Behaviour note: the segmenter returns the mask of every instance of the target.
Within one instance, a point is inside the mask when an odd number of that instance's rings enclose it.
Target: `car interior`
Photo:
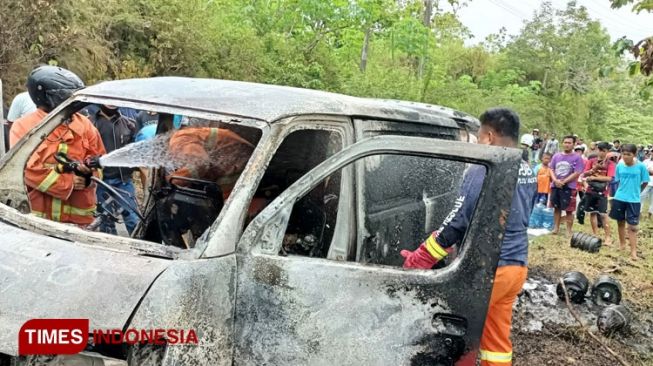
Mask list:
[[[171,142],[172,136],[179,131],[192,128],[214,128],[230,130],[252,146],[244,158],[248,161],[262,134],[261,130],[239,124],[175,115],[167,113],[151,114],[156,120],[156,134],[147,140],[129,144],[123,148],[128,150],[122,156],[143,154],[143,148],[129,145],[150,144],[150,149],[159,151],[162,166],[146,166],[147,176],[147,190],[137,189],[135,198],[138,205],[125,204],[130,193],[109,186],[100,201],[96,220],[109,220],[119,226],[123,221],[122,214],[128,210],[135,211],[142,220],[131,235],[135,238],[185,249],[193,248],[196,242],[217,218],[239,175],[231,176],[229,182],[213,174],[215,160],[228,160],[234,151],[212,151],[206,148],[210,161],[197,161],[181,158],[171,153],[176,147]],[[338,132],[318,129],[298,129],[288,134],[275,152],[265,172],[252,200],[247,214],[246,225],[282,192],[313,168],[343,147],[343,138]],[[321,257],[326,257],[329,244],[333,236],[340,189],[340,173],[328,179],[300,200],[293,209],[282,254],[294,254]],[[80,103],[78,111],[88,116],[97,111],[97,106]],[[185,170],[200,171],[199,175],[179,174]],[[99,230],[99,226],[95,221],[86,230]],[[118,230],[118,235],[129,236],[126,232]],[[141,188],[136,179],[135,186]]]
[[[283,255],[292,254],[326,258],[334,231],[340,192],[340,172],[327,179],[298,201],[294,206],[292,211],[281,251]],[[279,147],[272,159],[262,179],[257,195],[273,199],[316,166],[343,148],[342,137],[336,132],[325,130],[298,130],[289,134]]]
[[[194,248],[196,242],[219,215],[239,175],[228,183],[212,172],[214,161],[229,159],[233,152],[225,151],[209,151],[209,161],[177,160],[170,152],[177,146],[172,146],[171,139],[176,132],[192,128],[216,128],[232,131],[253,147],[259,143],[262,133],[259,129],[238,124],[156,112],[156,135],[147,141],[142,141],[134,144],[152,144],[153,149],[165,150],[159,160],[165,161],[164,166],[148,167],[147,189],[135,193],[139,208],[122,204],[126,193],[113,189],[101,201],[96,219],[109,220],[119,224],[122,220],[121,214],[126,210],[138,211],[141,221],[131,237],[184,249]],[[459,186],[464,164],[409,156],[387,156],[369,165],[366,157],[363,191],[364,229],[369,234],[364,238],[357,253],[351,252],[347,259],[364,263],[395,266],[401,264],[400,250],[420,241],[444,219],[456,197],[454,188]],[[263,175],[248,209],[245,225],[258,215],[265,207],[300,178],[344,147],[344,137],[336,130],[318,128],[311,129],[303,127],[289,131],[275,151]],[[280,254],[326,258],[334,235],[341,188],[341,172],[337,171],[294,204],[284,236]],[[427,179],[414,180],[410,177],[427,177],[437,175],[438,185]],[[179,174],[183,169],[203,171],[200,175]],[[250,159],[253,148],[247,150],[246,162]],[[98,230],[93,224],[86,229]]]
[[[174,161],[177,169],[163,168],[155,168],[150,171],[152,178],[149,183],[149,195],[144,198],[145,218],[141,226],[135,231],[134,236],[150,241],[185,248],[192,248],[197,240],[217,218],[237,178],[233,176],[230,182],[220,181],[210,169],[215,169],[215,161],[241,153],[224,149],[206,148],[209,161],[189,159],[172,154],[174,147],[170,146],[168,158]],[[177,129],[192,128],[212,128],[225,129],[235,133],[253,146],[257,145],[262,132],[254,128],[218,121],[212,121],[196,118],[178,117],[160,112],[156,139],[168,141]],[[199,177],[190,177],[180,173],[187,169],[195,169],[199,167],[202,172]],[[244,158],[248,161],[253,149],[248,149]],[[181,123],[174,120],[181,119]]]

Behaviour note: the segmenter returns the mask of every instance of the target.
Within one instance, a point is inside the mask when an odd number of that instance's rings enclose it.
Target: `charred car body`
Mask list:
[[[443,107],[415,103],[358,98],[310,90],[230,81],[176,78],[109,81],[82,90],[54,111],[0,161],[0,360],[30,361],[17,356],[17,334],[23,323],[32,318],[89,318],[91,329],[194,329],[200,344],[157,347],[88,348],[85,358],[113,358],[131,364],[289,365],[474,364],[503,234],[501,222],[508,211],[520,156],[520,151],[465,143],[479,127],[477,119]],[[236,177],[228,195],[217,193],[209,179],[176,184],[169,171],[152,167],[149,198],[143,213],[146,218],[130,238],[92,232],[30,215],[22,172],[32,152],[66,117],[90,104],[106,104],[159,112],[157,135],[174,134],[174,115],[182,115],[207,127],[231,130],[253,145],[245,167]],[[413,248],[442,222],[457,203],[459,186],[467,165],[481,164],[486,170],[483,189],[459,255],[446,268],[430,271],[402,270],[399,250]],[[170,230],[169,211],[182,207],[195,217]],[[264,209],[252,212],[255,201]]]

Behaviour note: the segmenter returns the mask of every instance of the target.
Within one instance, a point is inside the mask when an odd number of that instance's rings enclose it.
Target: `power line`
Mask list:
[[[520,19],[520,20],[524,20],[524,17],[509,7],[507,7],[502,4],[497,2],[499,0],[488,0],[489,2],[498,7],[509,13],[514,16]]]
[[[613,13],[607,14],[600,11],[595,8],[588,5],[584,5],[588,12],[593,13],[598,15],[600,21],[604,20],[609,22],[616,26],[623,27],[631,30],[635,30],[641,32],[651,32],[651,29],[645,29],[627,22],[617,16]]]
[[[514,7],[508,4],[503,0],[495,0],[498,2],[508,8],[519,14],[523,19],[529,18],[529,15],[525,13],[522,12],[522,10],[516,7]]]

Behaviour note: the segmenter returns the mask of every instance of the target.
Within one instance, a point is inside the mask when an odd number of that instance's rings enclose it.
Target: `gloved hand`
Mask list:
[[[415,251],[403,250],[399,253],[405,258],[403,268],[425,269],[430,269],[447,255],[453,251],[453,247],[443,248],[438,244],[435,238],[437,233],[433,233],[429,238],[418,247]],[[430,249],[426,246],[430,246]],[[435,256],[431,254],[433,252]]]
[[[430,269],[439,261],[429,254],[424,243],[422,243],[415,251],[403,250],[399,254],[405,258],[403,266],[404,268],[425,269]]]

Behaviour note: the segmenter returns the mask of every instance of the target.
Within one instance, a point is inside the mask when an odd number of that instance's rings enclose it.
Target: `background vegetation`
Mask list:
[[[38,63],[58,64],[78,72],[88,84],[107,79],[175,75],[245,80],[327,90],[354,95],[413,100],[450,106],[475,115],[490,106],[504,105],[514,107],[521,115],[527,129],[537,127],[560,134],[572,132],[593,140],[618,138],[639,143],[653,142],[653,105],[646,99],[649,89],[641,87],[649,80],[615,52],[628,50],[633,44],[625,43],[616,51],[602,24],[590,19],[586,10],[571,1],[565,10],[556,10],[547,2],[524,25],[519,36],[507,36],[503,31],[489,37],[479,45],[469,46],[470,32],[456,17],[456,10],[463,6],[473,6],[473,0],[53,0],[2,0],[7,5],[0,13],[0,75],[5,85],[4,96],[6,103],[23,88],[27,73]],[[614,6],[623,6],[633,1],[613,0]],[[453,11],[443,11],[445,3],[453,6]]]

